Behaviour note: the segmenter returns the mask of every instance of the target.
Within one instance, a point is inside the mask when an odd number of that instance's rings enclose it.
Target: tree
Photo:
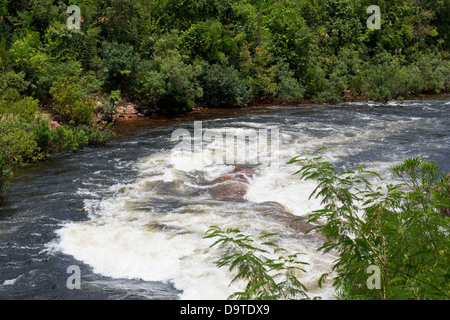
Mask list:
[[[180,53],[175,50],[168,50],[164,56],[159,55],[155,55],[152,61],[143,61],[140,68],[140,72],[138,75],[138,86],[137,91],[147,106],[156,107],[159,112],[166,113],[178,113],[190,110],[194,105],[194,100],[201,97],[203,93],[202,89],[198,83],[197,78],[201,71],[199,66],[190,65],[185,63]]]
[[[77,83],[77,79],[73,77],[69,78],[62,78],[60,77],[55,85],[50,89],[50,93],[53,99],[53,112],[64,120],[69,122],[73,121],[76,124],[89,124],[93,122],[94,106],[94,101],[83,95],[81,90]]]

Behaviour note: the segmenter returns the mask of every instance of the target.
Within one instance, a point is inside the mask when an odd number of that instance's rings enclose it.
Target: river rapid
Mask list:
[[[277,244],[291,252],[305,253],[298,258],[308,264],[298,278],[307,286],[309,296],[332,300],[335,293],[329,281],[322,289],[317,286],[317,281],[324,272],[329,272],[336,255],[317,252],[319,243],[312,238],[302,237],[287,228],[285,223],[267,211],[266,202],[278,202],[293,218],[304,217],[320,206],[320,199],[308,199],[315,186],[313,181],[302,181],[294,174],[300,167],[296,164],[287,165],[289,159],[326,146],[321,154],[339,170],[354,169],[362,165],[381,174],[387,183],[396,180],[389,170],[406,158],[418,156],[428,162],[438,162],[444,172],[450,172],[449,98],[441,97],[437,99],[381,103],[356,102],[335,104],[287,106],[275,105],[192,113],[171,119],[148,119],[118,124],[114,128],[117,134],[105,147],[83,149],[79,152],[54,155],[49,161],[30,165],[18,170],[7,192],[0,195],[0,299],[224,299],[242,287],[243,283],[229,284],[234,275],[215,264],[221,253],[217,247],[210,248],[213,240],[203,238],[209,227],[237,228],[246,233],[256,235],[262,232],[275,232]],[[203,131],[244,136],[259,135],[264,132],[278,132],[278,143],[271,142],[271,159],[262,157],[255,163],[219,163],[214,158],[217,151],[234,153],[218,140],[204,140],[199,143],[204,161],[198,161],[178,148],[179,142],[172,139],[175,132],[195,132],[195,121],[201,121]],[[253,169],[254,174],[249,180],[245,201],[228,201],[215,198],[207,191],[214,180],[237,166]],[[68,266],[80,267],[81,289],[68,289]],[[250,146],[247,152],[250,157],[261,151]],[[241,155],[246,151],[238,148],[235,152]]]

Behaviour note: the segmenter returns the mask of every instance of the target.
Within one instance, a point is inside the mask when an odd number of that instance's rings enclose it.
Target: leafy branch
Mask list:
[[[297,273],[306,271],[300,266],[308,264],[297,259],[300,254],[290,254],[286,255],[286,250],[279,247],[274,243],[267,240],[276,234],[270,233],[265,233],[260,235],[258,240],[263,243],[255,244],[255,240],[251,236],[245,235],[239,230],[235,229],[229,229],[223,230],[216,226],[212,226],[207,232],[206,238],[218,238],[210,247],[218,246],[224,251],[223,255],[217,263],[218,268],[228,266],[230,272],[236,273],[231,283],[242,280],[248,282],[244,291],[232,294],[229,299],[236,298],[242,300],[270,300],[309,299],[306,293],[307,289],[297,278]]]

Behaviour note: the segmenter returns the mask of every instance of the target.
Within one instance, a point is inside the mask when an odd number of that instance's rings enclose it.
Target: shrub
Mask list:
[[[23,162],[34,158],[37,147],[36,143],[29,134],[29,125],[18,118],[4,116],[0,123],[0,192],[7,186],[12,175],[12,170],[16,167],[23,163]]]
[[[3,101],[10,102],[20,98],[20,96],[26,92],[30,84],[29,81],[25,81],[25,73],[22,71],[17,73],[12,70],[11,70],[0,73],[0,102]]]
[[[144,61],[141,65],[141,70],[138,76],[139,85],[137,90],[143,102],[148,106],[155,106],[160,113],[178,113],[190,110],[194,104],[194,100],[201,97],[203,93],[202,89],[198,83],[197,78],[200,73],[200,67],[186,64],[178,51],[171,50],[162,55],[155,55],[152,61]]]
[[[312,98],[323,92],[325,90],[326,86],[325,72],[322,68],[318,66],[314,66],[307,69],[307,71],[305,79],[305,83],[306,95],[308,98]]]
[[[222,24],[216,20],[209,20],[207,21],[202,21],[192,25],[191,27],[182,34],[182,48],[190,56],[188,57],[203,59],[212,64],[221,62],[224,55],[222,52],[223,50],[224,43],[222,39],[224,37]]]
[[[6,161],[13,165],[20,164],[25,160],[32,159],[37,146],[36,143],[29,134],[30,129],[30,125],[19,118],[14,117],[4,118],[0,122],[0,149],[8,151]]]
[[[4,191],[7,186],[8,186],[9,182],[13,175],[12,167],[6,162],[7,154],[7,150],[0,149],[0,192]]]
[[[225,67],[215,64],[211,66],[204,64],[199,79],[200,86],[203,88],[203,100],[207,106],[213,107],[228,106],[246,106],[250,99],[249,93],[245,81],[241,79],[238,71],[232,67]]]
[[[81,47],[84,40],[85,35],[82,30],[75,29],[69,30],[65,24],[58,22],[51,26],[46,30],[45,37],[45,51],[53,58],[57,61],[64,62],[70,61],[74,61],[79,59],[82,53],[82,49]]]
[[[240,71],[246,78],[247,84],[249,87],[252,98],[256,98],[272,96],[275,92],[277,85],[275,81],[276,73],[276,65],[271,65],[272,56],[264,46],[256,46],[252,43],[243,46],[239,58],[239,65],[238,67]]]
[[[305,67],[307,62],[310,58],[312,46],[314,42],[314,34],[311,30],[312,25],[308,26],[305,20],[305,8],[309,1],[288,1],[282,0],[272,2],[266,16],[264,24],[266,29],[270,30],[270,36],[271,40],[268,44],[268,48],[276,57],[284,59],[290,66],[291,70],[295,72],[295,78],[299,78],[300,76],[305,74]]]
[[[367,66],[365,72],[366,77],[365,90],[369,99],[386,101],[399,96],[406,96],[414,91],[420,92],[422,88],[420,77],[420,72],[416,66],[412,65],[406,65],[402,58],[397,56],[393,56],[385,52],[376,56]]]
[[[422,91],[426,92],[435,93],[439,93],[444,90],[447,90],[450,83],[450,62],[443,59],[441,54],[437,53],[426,53],[419,56],[415,64],[419,70],[420,75],[422,83]]]
[[[75,151],[82,147],[89,146],[87,145],[96,146],[104,145],[114,133],[112,131],[104,130],[84,125],[76,126],[60,126],[55,129],[51,129],[47,120],[39,119],[33,128],[33,137],[37,144],[40,154],[40,158],[44,159],[54,152]]]
[[[107,130],[103,130],[99,128],[84,125],[80,125],[82,126],[75,127],[71,130],[77,134],[79,138],[82,142],[79,143],[80,146],[98,146],[105,145],[108,140],[113,136],[114,136],[114,132]]]
[[[84,28],[81,30],[75,29],[69,30],[66,25],[58,22],[50,26],[46,31],[44,36],[45,52],[49,54],[54,60],[54,62],[59,62],[80,61],[84,67],[97,67],[97,62],[99,50],[98,48],[100,28],[96,27],[89,27],[85,32]],[[86,10],[82,16],[85,17]]]
[[[22,98],[16,97],[18,98],[8,101],[9,100],[4,101],[0,101],[0,116],[5,115],[6,117],[13,116],[21,117],[25,121],[32,121],[36,116],[39,110],[39,104],[38,100],[31,97],[26,97]],[[11,96],[7,96],[6,99],[11,98]]]
[[[50,97],[50,88],[56,85],[58,78],[64,76],[64,77],[80,79],[82,75],[83,71],[81,67],[81,63],[77,61],[68,61],[66,62],[57,62],[50,64],[41,66],[39,69],[36,82],[37,86],[36,92],[38,97],[43,101],[47,101]]]
[[[37,87],[35,91],[38,98],[44,103],[50,102],[50,88],[56,85],[59,78],[64,77],[69,79],[73,78],[77,79],[76,85],[83,96],[90,96],[100,91],[103,85],[102,81],[97,76],[95,72],[90,70],[89,71],[83,70],[80,62],[76,61],[69,61],[65,62],[56,62],[48,65],[44,65],[39,69],[36,84]]]
[[[116,104],[115,106],[116,101],[122,101],[120,94],[121,94],[120,90],[115,90],[117,91],[112,91],[108,97],[106,98],[102,98],[100,99],[101,103],[101,105],[97,107],[96,111],[101,115],[101,119],[104,121],[111,122],[113,119],[114,114],[117,112]]]
[[[15,67],[21,71],[25,72],[27,78],[33,77],[35,73],[39,68],[41,66],[47,63],[49,59],[49,57],[41,51],[42,44],[40,40],[40,35],[36,32],[30,32],[25,36],[13,42],[8,52],[9,55],[14,63]]]
[[[277,75],[276,79],[277,85],[274,94],[274,98],[279,101],[286,103],[290,102],[294,103],[301,102],[304,96],[305,90],[303,86],[298,80],[294,78],[294,72],[290,70],[287,64],[282,63],[278,67]]]
[[[351,48],[344,48],[338,54],[330,67],[331,70],[328,79],[326,79],[324,92],[320,95],[326,100],[335,102],[341,99],[341,96],[348,90],[351,94],[356,95],[362,90],[363,70],[363,62],[358,51]],[[343,97],[346,98],[347,94]]]
[[[25,97],[25,98],[12,102],[11,101],[10,107],[11,113],[22,118],[24,120],[30,122],[35,118],[39,111],[39,101],[36,99],[31,98],[33,97]]]
[[[102,59],[100,65],[100,72],[102,75],[101,79],[105,84],[108,89],[113,90],[121,89],[122,91],[126,91],[134,86],[135,76],[138,70],[138,66],[141,60],[139,55],[134,52],[134,47],[127,44],[120,44],[116,42],[103,42],[101,55]]]
[[[73,121],[77,124],[91,124],[94,110],[94,101],[83,95],[81,90],[74,77],[69,78],[59,78],[56,84],[50,89],[50,93],[54,101],[53,104],[53,112],[57,115],[61,116],[65,121]]]
[[[33,131],[34,138],[38,145],[40,154],[43,159],[47,158],[52,152],[65,151],[75,151],[79,147],[80,143],[76,138],[71,130],[68,129],[63,126],[60,126],[53,130],[51,128],[50,130],[49,121],[40,119],[36,124]]]

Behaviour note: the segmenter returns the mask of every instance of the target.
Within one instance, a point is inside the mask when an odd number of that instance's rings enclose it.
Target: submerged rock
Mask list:
[[[291,213],[280,203],[273,201],[264,202],[255,204],[260,218],[274,220],[278,223],[280,223],[286,227],[286,232],[293,236],[313,241],[316,243],[324,243],[327,239],[323,234],[316,230],[310,231],[315,227],[319,225],[318,223],[308,223],[307,217],[301,217],[295,216]],[[253,169],[247,168],[235,167],[234,170],[222,175],[211,182],[211,187],[208,193],[215,199],[223,201],[227,201],[246,202],[245,196],[247,192],[250,180],[255,173]]]
[[[236,181],[243,182],[248,184],[250,179],[252,178],[254,174],[254,170],[250,168],[246,168],[237,167],[232,171],[227,173],[215,179],[213,182],[226,181]]]
[[[260,211],[262,216],[268,219],[273,219],[281,223],[286,226],[286,232],[291,234],[295,234],[301,238],[311,240],[317,243],[321,243],[322,244],[327,241],[326,237],[320,232],[312,229],[315,227],[320,226],[318,222],[313,223],[309,223],[307,217],[299,217],[294,215],[288,211],[286,209],[283,205],[277,202],[271,201],[259,203],[261,207]]]
[[[210,195],[216,199],[226,201],[231,201],[244,202],[246,193],[247,193],[249,180],[253,177],[254,170],[249,168],[244,168],[237,167],[232,171],[227,173],[217,178],[212,182],[212,186],[209,190]]]
[[[230,201],[244,202],[248,187],[245,183],[237,181],[227,181],[223,183],[214,187],[209,190],[210,194],[215,198],[219,200]]]

